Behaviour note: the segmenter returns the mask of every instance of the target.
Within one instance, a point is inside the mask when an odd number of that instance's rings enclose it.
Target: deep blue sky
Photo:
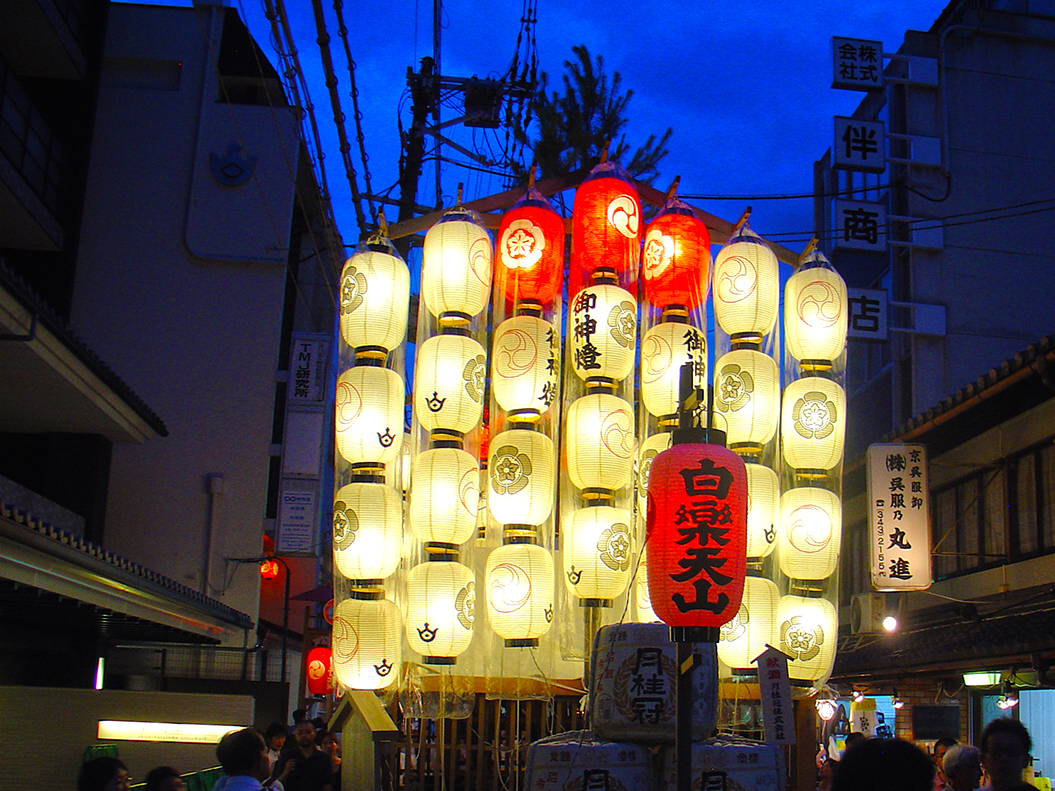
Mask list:
[[[603,55],[608,72],[620,71],[625,88],[633,89],[628,140],[633,146],[670,125],[675,130],[655,186],[663,191],[680,174],[682,195],[767,195],[811,192],[813,163],[831,145],[834,115],[850,115],[862,96],[857,92],[831,89],[831,36],[881,40],[887,53],[898,50],[906,29],[928,30],[948,0],[841,0],[641,3],[539,0],[536,34],[540,67],[557,83],[574,45],[585,44],[594,55]],[[345,0],[344,15],[349,28],[374,192],[396,183],[399,152],[397,117],[410,126],[410,105],[406,89],[406,71],[432,52],[432,0],[389,0],[373,3]],[[444,6],[441,65],[444,76],[496,76],[506,69],[514,53],[522,7],[521,1],[447,0]],[[344,242],[354,244],[358,234],[321,69],[310,0],[285,0],[318,120],[327,133],[325,166]],[[693,200],[709,212],[735,222],[746,204],[753,205],[752,227],[764,236],[799,232],[805,240],[813,227],[811,200]],[[457,182],[466,182],[466,200],[502,190],[502,180],[446,164],[443,174],[444,205],[452,205]],[[275,60],[261,0],[233,1],[268,56]],[[325,0],[341,99],[351,125],[348,72],[330,0]],[[425,168],[418,201],[430,206],[434,199],[432,170]],[[466,146],[473,142],[469,131],[452,127],[449,136]],[[353,140],[353,154],[362,189],[362,166]],[[787,246],[799,250],[803,242],[787,241]],[[173,5],[188,5],[190,0],[170,0]]]

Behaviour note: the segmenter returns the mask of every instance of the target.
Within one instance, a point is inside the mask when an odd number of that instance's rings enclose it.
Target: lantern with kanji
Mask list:
[[[654,457],[649,475],[646,533],[649,587],[653,609],[664,622],[673,627],[718,627],[735,616],[741,604],[746,563],[747,477],[744,463],[739,456],[720,445],[691,442],[679,443],[676,434],[675,445]]]
[[[578,294],[582,287],[589,284],[591,274],[600,269],[609,271],[622,282],[634,274],[638,265],[642,215],[638,194],[627,173],[617,163],[605,161],[595,166],[576,191],[573,208],[570,294]]]
[[[698,219],[691,207],[673,196],[647,227],[642,255],[642,266],[645,282],[645,292],[651,305],[665,309],[675,306],[687,311],[695,308],[705,300],[709,289],[710,237],[705,225]]]
[[[610,282],[598,282],[581,290],[571,304],[568,319],[568,342],[570,346],[572,368],[579,377],[587,381],[600,377],[610,380],[620,380],[629,376],[633,369],[636,344],[637,322],[637,303],[633,294]]]
[[[498,232],[496,251],[495,279],[497,287],[513,305],[533,303],[541,308],[547,306],[561,292],[564,267],[564,224],[547,199],[533,187],[503,216]]]
[[[691,324],[683,322],[665,321],[651,328],[643,335],[641,347],[641,398],[648,412],[660,418],[673,418],[677,411],[681,368],[686,364],[692,366],[694,387],[704,388],[706,384],[707,347],[704,334]]]
[[[533,315],[518,315],[503,321],[494,332],[492,350],[492,385],[496,401],[501,408],[512,415],[526,420],[539,417],[555,400],[559,390],[560,352],[559,331],[549,322]]]
[[[306,671],[305,676],[308,692],[313,695],[324,695],[329,692],[331,685],[331,648],[318,646],[309,651],[306,658]]]

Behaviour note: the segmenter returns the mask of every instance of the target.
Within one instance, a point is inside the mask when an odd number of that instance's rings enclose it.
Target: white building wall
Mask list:
[[[181,9],[113,5],[110,13],[107,58],[96,123],[71,325],[165,421],[170,435],[141,445],[114,447],[105,534],[106,547],[257,617],[259,577],[255,566],[226,564],[224,558],[260,555],[288,243],[296,161],[296,125],[288,110],[218,104],[216,69],[223,8]],[[255,175],[243,186],[222,186],[210,177],[209,154],[225,155],[229,141],[245,146],[241,153],[257,157]],[[210,522],[214,522],[211,575],[205,583],[206,547]],[[222,476],[222,493],[210,494],[210,476]]]

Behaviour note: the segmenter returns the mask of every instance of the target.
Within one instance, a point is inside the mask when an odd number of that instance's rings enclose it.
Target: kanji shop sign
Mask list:
[[[886,206],[880,203],[840,200],[834,202],[834,248],[881,252],[886,251],[887,231],[887,213]]]
[[[881,41],[863,40],[833,37],[832,41],[833,55],[833,78],[832,87],[836,88],[867,91],[883,87],[883,47]]]
[[[870,341],[887,341],[889,336],[888,321],[888,293],[883,289],[863,289],[847,288],[849,312],[847,337],[851,339]]]
[[[788,666],[789,657],[778,649],[767,645],[766,650],[754,660],[758,670],[759,688],[766,742],[778,744],[792,744],[796,743],[794,721],[794,712],[791,693]]]
[[[885,127],[883,121],[867,121],[846,117],[834,116],[833,168],[837,169],[881,173],[886,169]]]
[[[867,451],[867,470],[870,537],[870,569],[873,588],[880,591],[926,590],[931,584],[928,474],[926,453],[923,445],[907,444],[872,444]]]

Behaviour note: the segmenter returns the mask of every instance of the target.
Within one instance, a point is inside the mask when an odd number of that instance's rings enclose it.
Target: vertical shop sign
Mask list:
[[[778,744],[792,744],[796,743],[793,708],[788,670],[788,656],[772,646],[767,645],[767,649],[754,660],[758,670],[765,737],[766,742]]]
[[[867,462],[870,544],[870,568],[873,588],[880,591],[925,590],[931,586],[928,469],[925,446],[915,444],[873,444],[867,450]]]

